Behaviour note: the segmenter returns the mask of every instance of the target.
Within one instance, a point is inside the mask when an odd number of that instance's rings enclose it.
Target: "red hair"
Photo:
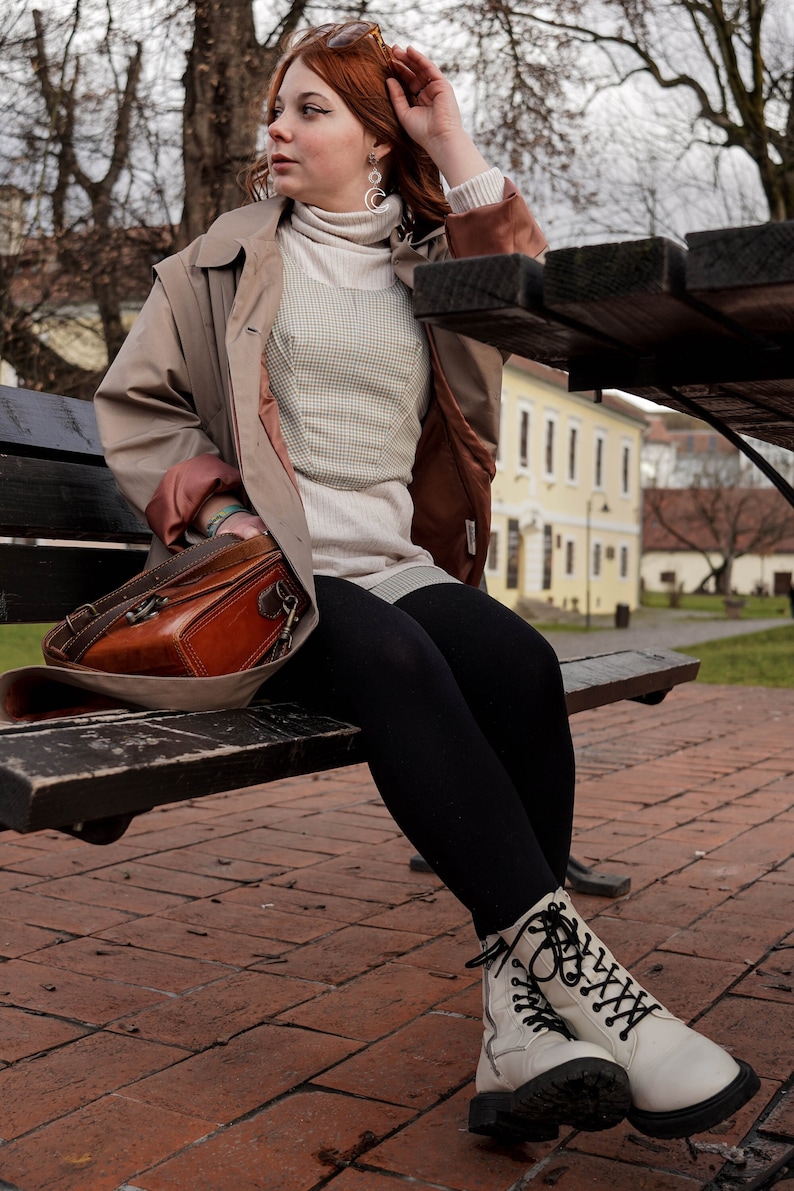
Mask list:
[[[386,189],[399,194],[405,202],[408,227],[413,228],[418,222],[436,225],[444,220],[450,209],[443,192],[438,169],[426,151],[410,138],[398,122],[385,82],[390,73],[388,65],[374,37],[366,35],[352,45],[328,48],[322,34],[329,26],[299,34],[276,65],[263,98],[268,123],[274,119],[274,102],[289,66],[299,58],[337,93],[368,132],[380,143],[391,144],[391,152],[382,164],[387,166]],[[252,201],[267,197],[269,170],[266,155],[262,153],[246,171],[242,179],[245,190]]]

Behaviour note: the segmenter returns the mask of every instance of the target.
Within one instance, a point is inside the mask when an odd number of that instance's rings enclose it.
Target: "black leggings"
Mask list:
[[[294,701],[361,726],[372,775],[386,806],[406,836],[471,913],[480,937],[512,924],[541,897],[563,883],[570,845],[574,784],[574,760],[558,661],[550,645],[526,622],[481,591],[451,582],[422,588],[391,605],[345,580],[318,576],[316,588],[321,622],[303,648],[268,682],[265,692],[269,698]]]

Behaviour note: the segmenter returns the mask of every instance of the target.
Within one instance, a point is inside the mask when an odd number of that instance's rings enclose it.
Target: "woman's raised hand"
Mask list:
[[[428,58],[413,47],[402,48],[395,45],[391,50],[396,78],[387,79],[390,97],[398,119],[408,135],[428,153],[450,186],[455,186],[490,168],[462,126],[459,108],[452,86],[437,66]],[[413,105],[407,98],[413,96]]]

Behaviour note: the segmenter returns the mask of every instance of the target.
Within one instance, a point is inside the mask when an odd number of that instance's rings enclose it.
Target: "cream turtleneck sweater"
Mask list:
[[[284,261],[284,292],[265,353],[273,392],[279,405],[282,430],[297,477],[311,535],[315,573],[348,579],[391,601],[426,583],[452,581],[410,537],[413,507],[407,486],[430,392],[431,375],[426,333],[413,317],[411,291],[392,273],[390,237],[402,219],[402,200],[390,194],[375,212],[328,212],[296,202],[290,218],[279,227],[278,242]],[[493,169],[450,192],[450,205],[458,211],[502,199],[503,177]]]

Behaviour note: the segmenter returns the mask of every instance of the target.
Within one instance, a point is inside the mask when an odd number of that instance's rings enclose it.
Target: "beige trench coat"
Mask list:
[[[207,234],[157,267],[155,286],[119,355],[110,368],[96,396],[96,414],[107,461],[126,500],[141,517],[147,517],[156,535],[151,562],[184,543],[181,534],[210,492],[241,482],[253,506],[268,526],[313,600],[297,629],[294,648],[298,650],[317,622],[308,527],[278,423],[277,405],[269,388],[264,351],[282,291],[282,264],[274,233],[289,201],[274,198],[222,215]],[[413,536],[446,570],[469,583],[479,583],[487,551],[490,517],[489,492],[497,440],[503,358],[498,350],[444,330],[429,330],[434,390],[418,447],[411,490],[415,508]],[[519,193],[507,182],[503,202],[450,217],[417,243],[393,238],[393,266],[397,276],[412,288],[415,265],[445,258],[512,252],[540,256],[546,243]],[[280,662],[238,674],[206,679],[168,679],[31,668],[48,676],[143,707],[192,710],[245,705]]]

